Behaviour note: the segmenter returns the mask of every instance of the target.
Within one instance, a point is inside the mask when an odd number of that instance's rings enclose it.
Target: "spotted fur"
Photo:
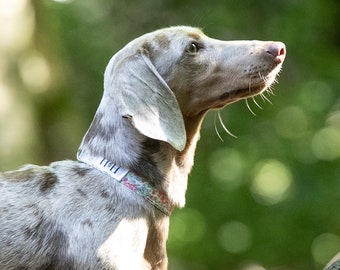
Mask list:
[[[243,41],[221,41],[209,38],[196,28],[180,26],[158,30],[135,39],[114,55],[106,68],[104,79],[104,94],[93,121],[79,148],[95,156],[102,157],[131,170],[151,183],[159,190],[165,193],[176,206],[184,207],[188,175],[193,165],[193,159],[201,124],[207,111],[220,108],[237,100],[258,94],[272,83],[280,69],[285,55],[285,46],[279,42]],[[48,166],[28,165],[19,170],[0,174],[0,269],[6,270],[23,269],[37,270],[132,269],[145,269],[162,270],[167,269],[166,243],[170,218],[139,196],[104,173],[82,162],[67,160],[52,163]]]

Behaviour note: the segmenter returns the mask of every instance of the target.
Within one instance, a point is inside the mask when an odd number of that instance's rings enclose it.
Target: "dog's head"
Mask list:
[[[180,26],[163,29],[141,36],[128,44],[111,59],[105,72],[104,86],[105,90],[104,95],[115,101],[122,117],[128,118],[139,132],[148,137],[168,142],[176,149],[180,151],[184,149],[186,143],[185,118],[202,117],[208,110],[221,108],[235,101],[259,94],[274,82],[276,76],[280,69],[285,57],[285,45],[280,42],[246,41],[222,41],[210,38],[203,34],[200,29]]]

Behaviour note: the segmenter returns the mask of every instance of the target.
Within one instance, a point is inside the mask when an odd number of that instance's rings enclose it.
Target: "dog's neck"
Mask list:
[[[199,131],[203,117],[199,117],[196,119],[184,119],[185,121],[187,136],[187,141],[184,151],[178,151],[165,142],[159,141],[148,138],[141,134],[134,128],[129,119],[120,116],[114,106],[105,106],[105,101],[102,101],[91,125],[83,139],[80,149],[89,153],[93,156],[102,157],[118,164],[123,167],[127,168],[153,184],[156,188],[165,192],[176,207],[183,207],[185,203],[185,196],[188,180],[188,176],[193,165],[193,160],[197,142],[199,138]]]
[[[98,170],[106,174],[116,181],[120,183],[140,196],[152,204],[162,212],[169,216],[172,211],[174,206],[167,196],[163,191],[155,189],[154,185],[132,172],[125,168],[120,167],[119,165],[108,160],[102,157],[93,156],[89,153],[83,150],[79,150],[77,155],[77,159],[81,162],[85,163]]]
[[[171,166],[167,169],[168,173],[167,177],[169,185],[168,193],[175,202],[178,207],[183,207],[185,204],[185,195],[187,187],[188,181],[188,176],[193,166],[194,162],[194,156],[196,148],[197,143],[200,137],[200,129],[203,117],[197,118],[184,118],[185,125],[186,129],[187,141],[184,150],[180,152],[173,150],[173,155],[169,159],[171,162]],[[171,148],[168,144],[167,146]]]

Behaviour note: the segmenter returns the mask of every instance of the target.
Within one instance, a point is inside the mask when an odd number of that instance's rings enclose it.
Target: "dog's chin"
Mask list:
[[[230,90],[222,94],[219,98],[221,102],[220,106],[217,107],[220,108],[224,107],[224,106],[237,101],[241,99],[244,99],[250,97],[255,96],[263,92],[270,84],[268,84],[263,81],[262,82],[245,87],[240,88],[232,90]]]
[[[254,82],[251,84],[246,86],[242,86],[242,87],[229,90],[222,94],[219,98],[220,102],[221,102],[219,107],[217,108],[221,108],[229,104],[237,101],[241,99],[244,99],[258,95],[265,91],[266,89],[272,85],[275,80],[275,78],[277,74],[277,72],[273,73],[275,74],[270,74],[265,77],[260,79],[258,82]]]
[[[220,96],[220,100],[228,101],[231,100],[231,101],[235,99],[241,99],[257,95],[259,94],[266,89],[267,85],[263,82],[258,84],[242,88],[235,89],[230,91],[226,92]]]

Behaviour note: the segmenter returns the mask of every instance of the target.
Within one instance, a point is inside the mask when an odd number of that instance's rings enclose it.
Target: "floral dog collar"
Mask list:
[[[100,157],[94,157],[85,153],[85,151],[80,150],[77,155],[78,160],[92,166],[97,169],[107,174],[131,190],[135,192],[157,208],[165,214],[170,215],[174,207],[172,203],[164,192],[156,189],[153,185],[131,171],[116,164],[104,158]]]

